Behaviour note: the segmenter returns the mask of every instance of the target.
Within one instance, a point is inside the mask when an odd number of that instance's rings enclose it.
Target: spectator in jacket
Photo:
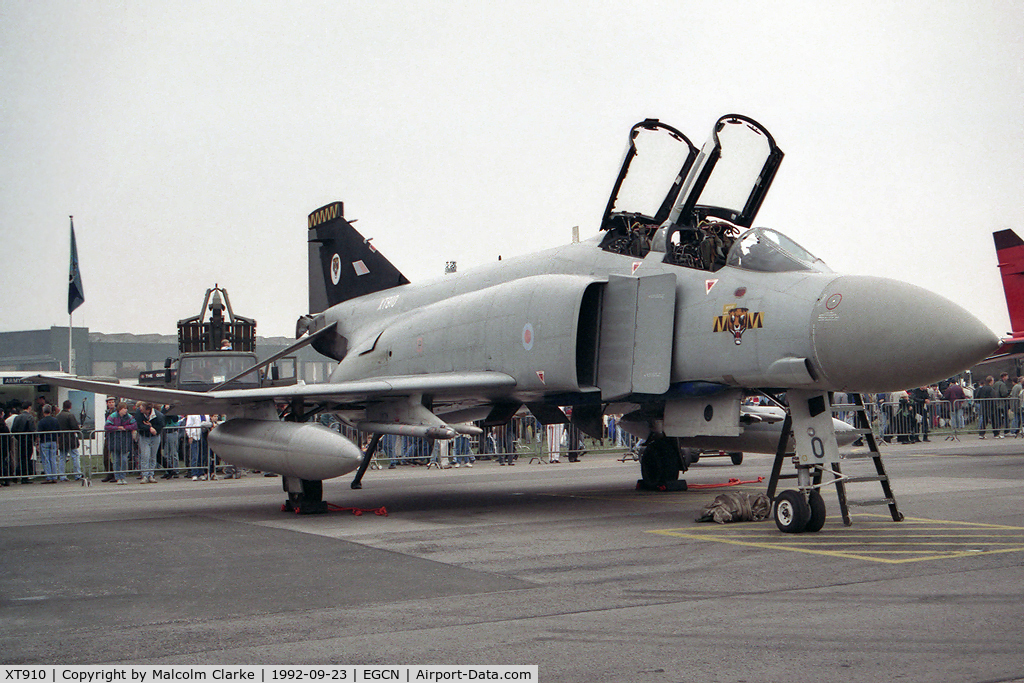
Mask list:
[[[35,440],[35,434],[37,422],[33,414],[29,402],[21,405],[22,411],[12,422],[10,430],[14,436],[14,444],[16,451],[15,470],[14,475],[21,478],[21,484],[31,484],[32,468],[31,461]]]
[[[944,398],[950,405],[952,424],[953,430],[958,430],[963,429],[965,425],[964,418],[964,402],[966,398],[966,394],[958,382],[951,382],[947,387],[944,393]]]
[[[43,417],[43,409],[46,404],[47,406],[47,401],[46,397],[42,395],[38,395],[36,399],[34,404],[34,408],[33,412],[37,422]]]
[[[164,416],[149,403],[142,403],[139,409],[139,413],[136,418],[139,435],[140,466],[143,484],[150,483],[157,483],[154,473],[156,459],[165,425]]]
[[[0,486],[8,486],[11,482],[9,478],[13,476],[13,470],[11,458],[11,443],[10,430],[6,421],[7,413],[4,408],[0,407]]]
[[[985,437],[986,425],[991,425],[994,437],[999,438],[999,427],[994,414],[998,412],[995,405],[996,391],[994,387],[994,377],[988,376],[983,384],[975,391],[974,396],[978,403],[979,413],[979,438],[984,439]]]
[[[165,405],[162,410],[165,422],[161,449],[166,470],[162,478],[169,479],[177,477],[177,471],[182,437],[181,420],[180,416],[171,411],[171,407]]]
[[[106,420],[105,431],[109,444],[110,451],[113,462],[114,475],[117,484],[122,485],[126,484],[126,474],[133,445],[133,438],[132,433],[138,429],[134,419],[128,413],[128,407],[126,403],[122,402],[117,404],[116,411]]]
[[[37,424],[39,457],[42,461],[45,475],[44,484],[56,483],[58,479],[57,462],[58,442],[60,426],[53,414],[53,407],[46,403],[42,408],[42,417]]]
[[[994,402],[995,404],[994,425],[996,429],[1002,428],[1004,433],[1009,432],[1009,422],[1008,415],[1009,403],[1008,399],[1012,390],[1012,383],[1007,372],[1003,372],[1000,376],[1000,381],[994,383],[995,398],[1000,400]],[[995,438],[1004,438],[1004,436],[997,433]]]
[[[71,400],[65,400],[62,405],[62,410],[56,417],[59,424],[61,434],[58,443],[59,447],[57,464],[60,480],[66,480],[66,468],[69,461],[76,481],[83,477],[81,471],[79,445],[80,425],[75,415],[71,412],[72,404]]]
[[[204,481],[209,478],[206,471],[209,464],[209,451],[207,441],[207,434],[212,426],[209,415],[187,415],[185,425],[185,431],[189,446],[189,466],[191,467],[192,481]]]
[[[103,445],[103,471],[107,473],[105,477],[101,480],[103,483],[114,482],[115,480],[113,464],[111,460],[110,439],[105,438]],[[104,424],[113,415],[117,413],[117,399],[111,395],[106,398],[106,404],[104,416]]]
[[[925,442],[929,442],[929,428],[931,420],[931,400],[928,388],[924,387],[919,387],[908,392],[913,404],[914,418],[911,424],[914,442],[921,440]]]
[[[1009,406],[1008,414],[1013,416],[1012,422],[1009,426],[1012,428],[1014,435],[1019,435],[1021,426],[1020,422],[1021,414],[1021,399],[1024,394],[1024,386],[1021,385],[1024,383],[1024,377],[1018,377],[1012,387],[1010,393],[1008,402]]]

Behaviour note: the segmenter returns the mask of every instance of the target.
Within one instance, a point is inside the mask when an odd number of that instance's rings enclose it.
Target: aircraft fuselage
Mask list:
[[[643,259],[604,251],[592,240],[502,261],[421,284],[399,286],[338,304],[324,313],[327,324],[337,321],[337,334],[347,341],[347,353],[330,377],[332,382],[387,376],[487,370],[508,373],[517,383],[506,395],[523,401],[601,391],[605,400],[664,393],[675,385],[710,381],[732,387],[796,387],[836,391],[883,391],[918,386],[953,374],[963,367],[964,359],[991,345],[992,334],[963,309],[925,290],[894,280],[813,271],[763,272],[728,266],[711,273],[663,263],[659,252],[652,251]],[[949,334],[968,335],[968,343],[948,344]],[[636,294],[628,285],[649,283],[653,286]],[[880,364],[879,357],[900,357],[900,363]],[[665,327],[663,336],[649,326]]]

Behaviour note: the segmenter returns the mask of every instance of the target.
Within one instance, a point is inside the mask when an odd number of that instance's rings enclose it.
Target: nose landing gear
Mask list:
[[[826,516],[825,504],[819,489],[811,489],[806,494],[802,491],[792,490],[783,491],[775,500],[773,506],[773,516],[779,530],[788,533],[816,532],[821,530],[824,524]]]
[[[826,393],[791,390],[788,394],[790,409],[785,419],[768,488],[768,495],[773,501],[772,511],[777,527],[785,533],[819,532],[824,525],[826,513],[821,487],[835,484],[844,524],[848,526],[852,523],[849,514],[846,484],[852,482],[880,482],[884,498],[872,501],[864,501],[860,504],[884,503],[888,505],[893,521],[902,521],[904,517],[898,509],[874,436],[861,394],[851,394],[853,403],[832,405],[830,396]],[[870,452],[861,458],[873,460],[875,474],[850,476],[842,472],[832,421],[832,411],[855,412],[857,428],[862,434]],[[797,471],[795,475],[781,475],[782,462],[792,452],[788,446],[792,435],[796,453],[792,458]],[[775,495],[779,479],[796,476],[798,490],[787,490]],[[826,473],[832,480],[821,483]]]

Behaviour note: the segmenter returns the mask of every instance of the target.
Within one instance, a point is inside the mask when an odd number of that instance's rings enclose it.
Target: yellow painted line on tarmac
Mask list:
[[[856,514],[853,529],[838,524],[828,525],[819,533],[787,534],[778,531],[770,519],[763,522],[656,530],[647,533],[679,538],[772,550],[780,550],[848,559],[894,564],[1020,552],[1024,552],[1024,528],[1002,525],[913,518],[896,523],[888,515]]]

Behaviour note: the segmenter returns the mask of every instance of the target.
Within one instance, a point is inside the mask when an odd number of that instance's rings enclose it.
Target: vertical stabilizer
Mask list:
[[[1008,311],[1012,329],[1012,337],[1017,338],[1024,337],[1024,241],[1010,228],[993,233],[998,262]]]
[[[408,279],[380,253],[343,217],[343,202],[333,202],[309,214],[308,227],[309,303],[311,314],[319,313],[334,305],[357,297],[409,283]]]

